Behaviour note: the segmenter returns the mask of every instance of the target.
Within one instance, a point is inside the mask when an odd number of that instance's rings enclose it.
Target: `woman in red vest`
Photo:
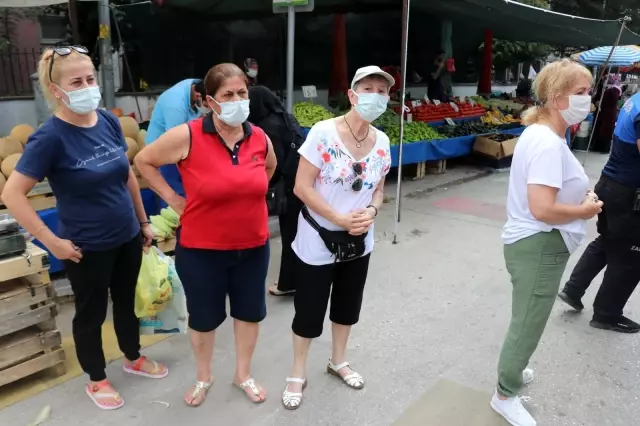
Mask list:
[[[271,142],[263,131],[246,121],[249,114],[247,78],[242,70],[234,64],[218,64],[207,73],[204,82],[211,114],[170,130],[136,156],[136,166],[151,188],[181,216],[181,226],[177,232],[176,267],[186,293],[189,316],[190,337],[197,363],[197,380],[184,397],[188,405],[197,406],[202,403],[212,382],[211,365],[215,331],[226,318],[226,296],[230,301],[230,313],[234,320],[237,365],[234,382],[254,403],[265,401],[266,393],[251,377],[250,364],[258,336],[259,324],[266,316],[265,285],[269,260],[269,237],[266,198],[268,183],[276,168],[276,159]],[[178,164],[187,199],[180,196],[166,183],[157,168],[167,164]]]

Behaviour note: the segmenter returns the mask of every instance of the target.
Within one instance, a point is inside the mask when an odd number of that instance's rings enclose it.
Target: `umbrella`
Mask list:
[[[635,46],[617,46],[613,52],[609,61],[608,65],[612,67],[617,67],[630,66],[640,61],[640,49]],[[597,66],[604,65],[607,61],[611,52],[612,46],[603,46],[576,54],[573,57],[585,65],[590,66]]]

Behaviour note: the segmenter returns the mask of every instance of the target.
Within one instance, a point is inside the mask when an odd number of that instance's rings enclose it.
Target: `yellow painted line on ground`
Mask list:
[[[67,336],[63,338],[62,345],[65,351],[66,359],[65,363],[67,371],[65,375],[56,378],[51,371],[46,370],[2,387],[0,387],[0,409],[1,409],[36,395],[43,391],[66,382],[83,374],[77,359],[75,351],[75,345],[71,336]],[[108,363],[123,357],[123,355],[119,349],[112,322],[105,322],[102,329],[102,335],[105,358]],[[171,335],[158,335],[156,336],[142,336],[141,341],[142,347],[147,347],[168,338]]]

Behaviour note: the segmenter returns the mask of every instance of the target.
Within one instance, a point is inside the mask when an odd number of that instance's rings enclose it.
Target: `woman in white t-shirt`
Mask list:
[[[302,392],[306,384],[306,361],[311,340],[321,335],[327,307],[330,301],[330,319],[332,323],[332,353],[326,370],[353,389],[360,389],[365,385],[362,376],[350,368],[345,353],[351,326],[358,322],[371,252],[373,248],[373,224],[383,200],[384,179],[390,168],[391,160],[389,138],[370,124],[386,110],[390,88],[396,83],[391,76],[376,66],[369,66],[357,70],[348,96],[353,107],[346,115],[315,124],[299,150],[300,158],[294,192],[305,205],[298,222],[297,234],[292,246],[296,256],[295,273],[297,289],[294,297],[295,315],[292,326],[294,345],[294,365],[281,399],[286,409],[296,410],[302,402]]]
[[[518,395],[523,386],[533,381],[533,372],[526,367],[539,342],[551,312],[564,270],[570,255],[586,235],[586,221],[600,212],[602,204],[592,192],[588,192],[589,180],[580,164],[568,147],[564,136],[568,127],[584,120],[590,112],[592,76],[586,68],[575,62],[566,59],[544,66],[532,85],[539,104],[523,113],[523,122],[528,126],[520,137],[513,156],[509,182],[507,205],[508,219],[503,231],[504,256],[513,287],[511,323],[501,352],[498,369],[498,385],[490,406],[514,426],[535,426],[536,422],[523,406]]]

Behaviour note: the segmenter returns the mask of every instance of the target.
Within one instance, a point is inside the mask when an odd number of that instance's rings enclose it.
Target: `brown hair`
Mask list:
[[[214,66],[208,71],[204,79],[204,84],[207,96],[215,97],[215,96],[222,85],[228,79],[236,77],[241,77],[246,84],[249,84],[245,74],[237,65],[230,63],[223,63]]]
[[[561,96],[568,94],[579,77],[586,77],[592,84],[593,78],[591,72],[582,65],[569,59],[563,59],[546,65],[536,77],[533,83],[532,88],[536,98],[540,105],[529,108],[521,115],[522,123],[527,126],[538,122],[542,116],[546,113],[548,103]]]
[[[70,54],[65,56],[56,55],[54,60],[54,50],[50,48],[44,50],[38,64],[38,73],[39,83],[44,97],[51,105],[55,105],[56,100],[50,90],[50,83],[59,84],[60,80],[62,66],[66,61],[81,60],[86,60],[91,61],[89,56],[79,53],[72,49]],[[52,59],[53,61],[53,68],[50,68]],[[51,69],[51,73],[48,71]]]

